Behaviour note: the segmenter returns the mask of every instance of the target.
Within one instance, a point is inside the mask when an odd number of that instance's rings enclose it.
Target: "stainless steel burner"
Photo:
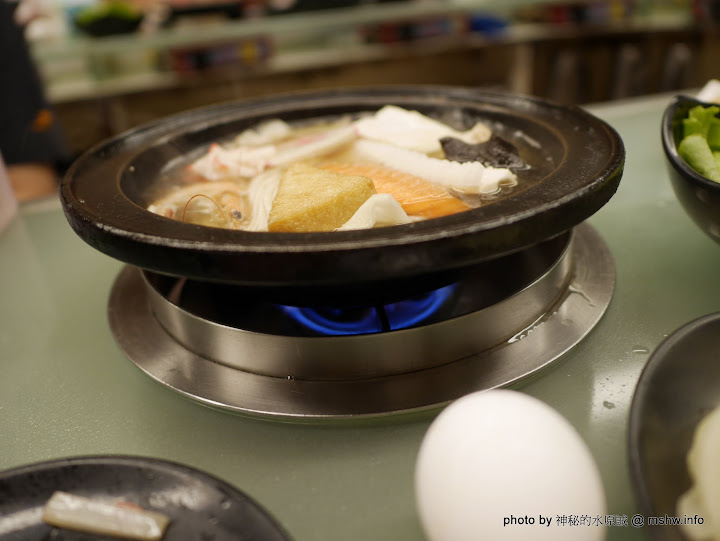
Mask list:
[[[420,411],[437,407],[472,391],[511,385],[549,365],[584,338],[604,314],[614,291],[615,271],[612,256],[601,237],[590,225],[582,224],[574,229],[556,259],[529,284],[521,283],[516,291],[498,302],[458,316],[424,325],[385,333],[342,336],[285,336],[232,327],[217,319],[201,317],[178,302],[178,293],[168,295],[136,267],[126,267],[117,278],[109,302],[109,324],[118,343],[132,362],[157,381],[204,404],[244,414],[283,419],[355,418]],[[176,280],[176,291],[184,282]]]

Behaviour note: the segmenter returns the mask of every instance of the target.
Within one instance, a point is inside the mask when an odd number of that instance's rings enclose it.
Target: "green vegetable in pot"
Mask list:
[[[707,107],[701,106],[696,106],[689,111],[687,118],[683,119],[683,138],[678,147],[678,151],[681,157],[697,172],[709,179],[720,183],[720,119],[715,116],[720,112],[720,107],[712,106]]]
[[[720,182],[720,168],[706,139],[700,133],[694,133],[683,138],[678,148],[679,154],[693,169],[708,179]]]
[[[704,137],[707,137],[711,126],[715,124],[720,124],[720,119],[715,118],[715,115],[720,112],[720,108],[715,106],[706,107],[700,106],[696,106],[689,111],[687,118],[683,120],[684,132],[684,137],[694,134],[700,134]]]

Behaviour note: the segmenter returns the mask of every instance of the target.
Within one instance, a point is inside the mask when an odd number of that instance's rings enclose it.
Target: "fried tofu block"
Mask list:
[[[373,181],[366,177],[333,172],[303,164],[294,164],[286,170],[281,179],[269,216],[268,229],[273,232],[308,232],[331,231],[343,225],[369,197],[376,193]]]

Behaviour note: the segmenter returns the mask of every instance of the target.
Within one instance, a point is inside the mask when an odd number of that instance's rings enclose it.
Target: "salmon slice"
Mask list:
[[[393,196],[400,204],[408,215],[434,218],[453,214],[472,209],[467,204],[455,197],[442,187],[416,176],[379,165],[373,164],[354,164],[334,162],[329,162],[318,166],[324,169],[346,174],[368,177],[373,181],[377,193],[387,193]]]

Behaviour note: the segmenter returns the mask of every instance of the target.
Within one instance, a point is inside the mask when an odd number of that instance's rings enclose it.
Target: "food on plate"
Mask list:
[[[720,449],[720,405],[703,418],[695,430],[690,450],[687,456],[687,464],[692,483],[691,488],[679,498],[677,505],[677,516],[682,517],[702,517],[702,523],[697,520],[685,521],[681,526],[689,538],[695,541],[720,541],[720,461],[718,461],[718,449]]]
[[[170,522],[169,517],[158,512],[148,511],[127,502],[119,501],[110,502],[92,499],[60,491],[56,491],[47,502],[43,510],[42,520],[51,526],[100,535],[105,535],[128,539],[144,541],[156,541],[162,539]]]
[[[268,217],[268,230],[274,232],[291,232],[332,231],[344,225],[368,199],[376,193],[372,180],[366,177],[329,171],[301,163],[297,163],[289,167],[282,176]]]
[[[720,182],[720,119],[716,116],[720,111],[720,107],[714,106],[706,107],[699,105],[690,109],[687,118],[683,119],[683,135],[678,147],[678,152],[685,162],[701,175],[716,182]]]
[[[391,226],[463,212],[488,203],[518,184],[518,176],[510,169],[526,165],[512,144],[503,140],[476,118],[466,122],[468,129],[456,129],[438,119],[388,104],[375,112],[289,124],[281,119],[268,120],[246,130],[226,142],[213,142],[202,155],[188,164],[180,179],[169,180],[171,187],[148,205],[148,210],[165,217],[193,224],[250,231],[295,232],[328,231]],[[456,149],[458,145],[473,149],[482,148],[485,153],[459,159],[456,150],[451,157],[446,148]],[[499,147],[503,157],[496,156]]]

